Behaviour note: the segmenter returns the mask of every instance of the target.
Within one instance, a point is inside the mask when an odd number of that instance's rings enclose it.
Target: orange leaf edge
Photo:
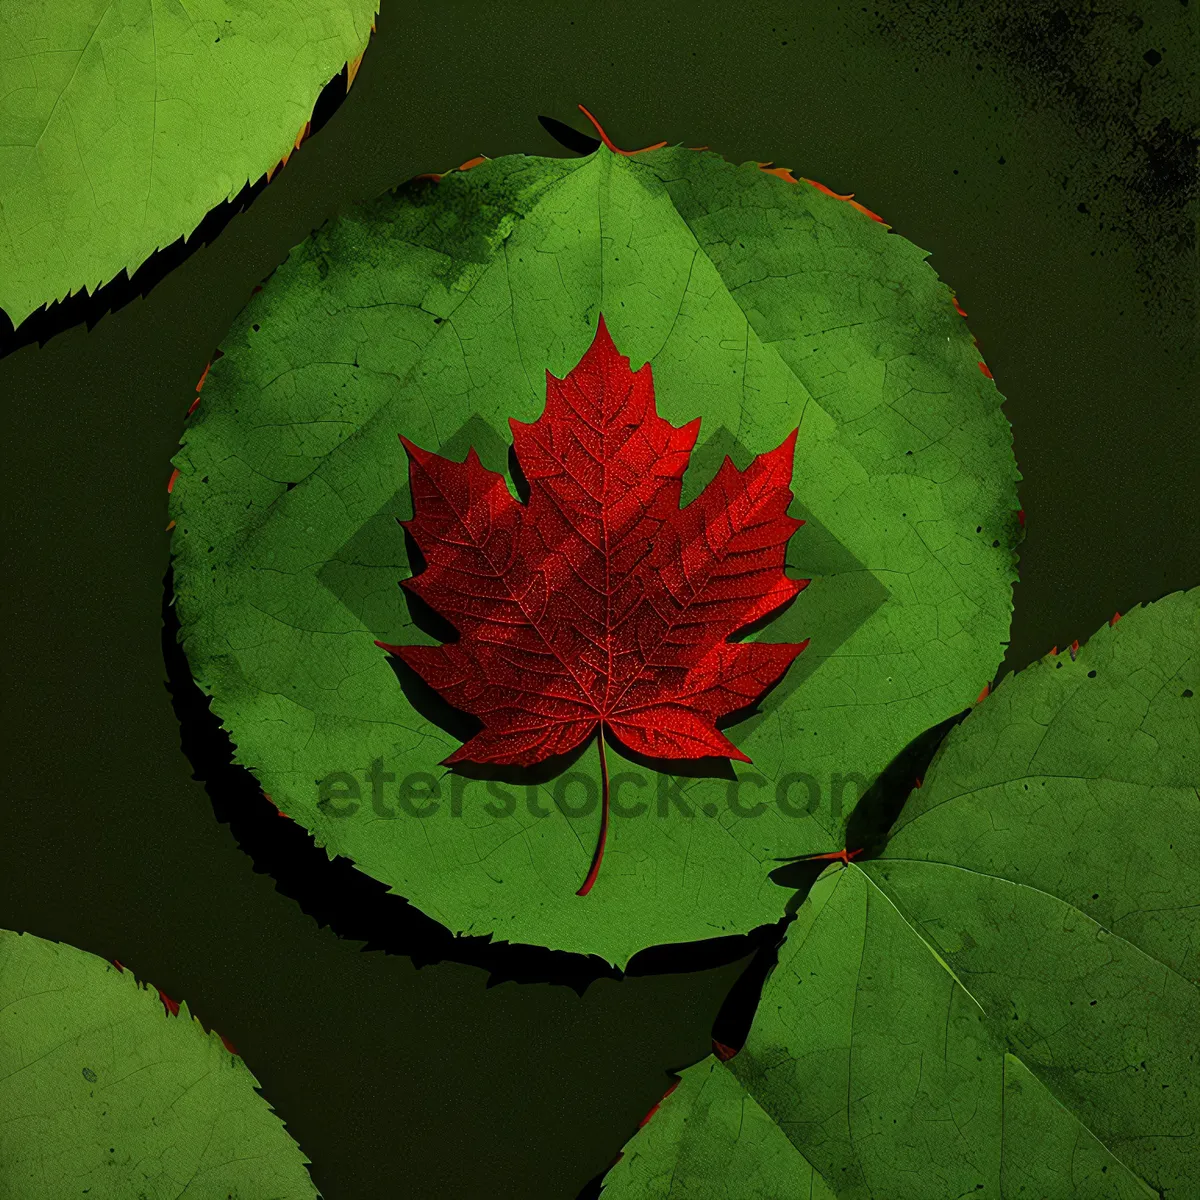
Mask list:
[[[285,152],[280,160],[265,172],[266,181],[270,183],[273,177],[287,162],[291,154],[300,148],[302,143],[311,135],[311,113],[298,132],[293,145]],[[376,26],[373,20],[367,43],[354,59],[346,61],[347,79],[346,90],[347,94],[360,66],[371,37],[376,31]],[[321,92],[337,76],[336,74],[322,87]]]

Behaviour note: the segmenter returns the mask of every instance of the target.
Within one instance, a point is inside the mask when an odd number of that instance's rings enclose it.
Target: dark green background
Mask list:
[[[505,3],[385,0],[378,30],[346,102],[241,216],[152,289],[87,330],[79,324],[0,361],[7,439],[4,476],[4,801],[0,829],[0,923],[115,958],[192,1008],[238,1047],[307,1155],[325,1197],[573,1197],[608,1164],[668,1084],[667,1071],[705,1055],[715,1014],[746,958],[707,970],[595,981],[582,996],[563,984],[506,982],[489,988],[486,970],[450,961],[423,967],[333,936],[256,870],[191,774],[164,681],[161,629],[168,468],[198,376],[253,286],[328,215],[423,171],[443,171],[477,154],[567,154],[536,122],[539,112],[586,127],[574,105],[585,102],[619,145],[705,144],[734,161],[771,160],[858,198],[922,248],[958,295],[1008,405],[1028,521],[1007,670],[1089,634],[1118,610],[1200,582],[1196,536],[1196,186],[1194,9],[1176,0],[1147,5],[945,5]]]

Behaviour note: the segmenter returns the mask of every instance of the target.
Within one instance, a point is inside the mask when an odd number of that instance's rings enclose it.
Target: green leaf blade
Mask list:
[[[1005,681],[947,736],[880,858],[827,869],[797,912],[743,1049],[724,1065],[839,1196],[931,1200],[946,1196],[1162,1197],[1181,1200],[1198,1190],[1200,999],[1194,952],[1200,930],[1200,729],[1194,701],[1200,680],[1200,588],[1133,610],[1069,656],[1049,657]]]
[[[307,122],[322,87],[366,47],[378,0],[239,6],[214,0],[184,6],[153,0],[20,0],[0,13],[0,249],[0,303],[16,327],[39,306],[101,285],[124,271],[130,274],[155,251],[191,234],[206,213],[286,158]]]
[[[308,1162],[257,1090],[258,1084],[241,1059],[229,1051],[216,1033],[206,1033],[182,1002],[176,1015],[169,1015],[160,996],[126,971],[85,952],[29,935],[0,930],[0,1194],[31,1200],[61,1200],[62,1196],[83,1194],[102,1200],[173,1200],[184,1193],[200,1200],[228,1200],[228,1196],[308,1200],[318,1195],[304,1167]]]
[[[954,470],[896,434],[887,403],[843,423],[826,411],[760,326],[697,213],[768,213],[775,238],[815,200],[846,208],[806,187],[679,148],[626,159],[603,150],[581,161],[507,157],[406,187],[319,230],[271,278],[230,331],[182,443],[171,507],[180,634],[195,676],[267,793],[317,839],[457,931],[599,955],[621,966],[645,946],[744,932],[780,917],[780,892],[767,878],[779,858],[838,849],[855,799],[913,736],[966,706],[995,671],[1007,638],[1018,527],[1011,436],[994,386],[977,371],[969,335],[921,254],[855,211],[886,274],[906,281],[879,326],[941,366],[945,388],[928,398],[930,428],[974,448]],[[741,468],[798,428],[793,514],[807,521],[789,543],[789,575],[814,581],[758,638],[809,644],[779,685],[730,735],[754,762],[734,777],[667,777],[622,761],[621,803],[644,808],[636,819],[613,813],[602,879],[585,899],[573,895],[588,866],[598,813],[578,810],[599,793],[598,767],[585,756],[556,779],[517,785],[454,778],[437,767],[462,741],[415,709],[375,644],[427,643],[397,587],[413,569],[396,522],[411,515],[400,435],[458,461],[473,447],[486,468],[508,475],[508,418],[531,423],[543,408],[547,370],[562,379],[589,346],[600,311],[632,369],[651,363],[660,413],[674,425],[703,420],[681,502],[694,498],[728,453]],[[400,808],[396,788],[414,770],[438,779],[437,813],[417,820]],[[824,299],[815,283],[761,300],[774,319],[800,320]],[[322,805],[316,784],[336,772],[358,780],[358,801]],[[364,775],[375,760],[397,778],[378,802]],[[834,261],[846,248],[836,230],[814,252]],[[854,341],[842,347],[847,363],[870,351]],[[685,211],[674,180],[689,182],[692,209]],[[921,335],[914,313],[928,315],[932,333]]]
[[[834,1200],[835,1195],[771,1120],[714,1056],[680,1072],[680,1081],[626,1147],[619,1162],[606,1175],[602,1192],[604,1200],[728,1200],[735,1196],[742,1200]]]

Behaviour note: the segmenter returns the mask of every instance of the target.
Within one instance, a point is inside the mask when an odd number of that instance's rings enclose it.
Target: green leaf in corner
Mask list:
[[[1200,588],[1134,610],[1069,654],[1053,655],[1008,679],[948,736],[898,821],[882,857],[828,869],[801,906],[763,992],[748,1041],[732,1059],[698,1063],[629,1144],[603,1189],[605,1200],[743,1195],[736,1179],[754,1170],[786,1173],[777,1197],[807,1196],[811,1171],[838,1197],[931,1200],[977,1195],[982,1200],[1186,1200],[1200,1193],[1200,699]],[[731,1141],[738,1174],[697,1177],[713,1165],[695,1152],[710,1139]]]
[[[778,858],[839,848],[844,819],[879,772],[919,733],[967,707],[993,675],[1007,643],[1019,524],[1010,428],[963,319],[917,246],[819,188],[677,145],[627,156],[605,146],[582,160],[507,156],[411,183],[318,230],[264,283],[221,346],[184,437],[170,501],[179,634],[194,676],[271,801],[318,840],[457,932],[599,955],[622,967],[644,947],[742,932],[780,919],[786,894],[767,879]],[[600,313],[621,355],[652,373],[657,411],[676,428],[700,418],[698,441],[682,481],[682,504],[693,502],[729,457],[740,471],[797,430],[790,514],[806,522],[787,543],[788,577],[813,581],[753,639],[809,646],[752,711],[732,714],[725,733],[752,762],[684,768],[614,758],[605,865],[587,896],[576,896],[597,844],[603,785],[595,751],[540,775],[447,771],[464,733],[379,647],[446,642],[400,585],[422,567],[398,523],[412,516],[408,463],[400,438],[461,463],[470,451],[517,496],[523,481],[510,469],[511,421],[535,422],[547,404],[547,372],[563,380],[595,340]]]
[[[214,1031],[207,1034],[188,1010],[135,980],[131,972],[83,951],[26,934],[0,930],[0,1196],[23,1200],[55,1200],[86,1195],[87,1200],[229,1200],[311,1200],[318,1195],[305,1169],[308,1162],[257,1089],[255,1077]]]
[[[605,1177],[602,1200],[835,1200],[835,1194],[779,1127],[714,1055],[680,1072],[679,1083],[663,1098]]]
[[[207,212],[277,166],[300,141],[323,85],[364,52],[379,0],[269,0],[251,5],[205,0],[184,5],[153,0],[7,0],[0,10],[0,304],[16,327],[36,308],[84,289],[93,290],[124,271],[130,274],[154,252],[191,233]]]

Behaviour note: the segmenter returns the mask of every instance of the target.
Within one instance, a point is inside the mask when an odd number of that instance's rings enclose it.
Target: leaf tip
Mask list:
[[[423,465],[437,456],[431,452],[425,450],[400,433],[398,437],[410,461]]]
[[[614,144],[596,118],[581,102],[577,107],[595,128],[604,146],[613,153],[623,156],[630,156],[661,148],[668,144],[664,141],[636,150],[622,150]]]

